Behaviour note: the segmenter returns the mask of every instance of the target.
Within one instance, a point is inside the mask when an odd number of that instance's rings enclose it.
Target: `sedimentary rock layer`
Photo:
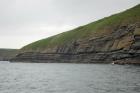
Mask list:
[[[10,60],[12,61],[17,61],[22,62],[20,61],[33,62],[44,62],[48,63],[49,62],[53,63],[55,62],[80,63],[113,63],[111,62],[118,63],[140,63],[140,23],[138,22],[136,22],[136,23],[124,25],[119,26],[115,28],[114,29],[111,34],[102,37],[92,38],[86,38],[82,40],[76,40],[68,44],[63,45],[58,47],[52,48],[51,51],[47,52],[24,52],[19,54],[14,58]]]

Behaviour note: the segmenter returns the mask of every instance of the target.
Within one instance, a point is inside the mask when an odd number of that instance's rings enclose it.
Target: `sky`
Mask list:
[[[17,49],[21,48],[26,45],[35,41],[46,38],[59,33],[73,29],[79,26],[84,25],[89,23],[100,19],[111,15],[115,13],[118,13],[125,10],[130,8],[138,4],[140,4],[140,0],[0,0],[0,48],[17,48]]]

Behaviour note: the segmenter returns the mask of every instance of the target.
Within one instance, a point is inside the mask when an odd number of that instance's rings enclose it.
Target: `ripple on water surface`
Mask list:
[[[55,63],[18,63],[0,62],[0,93],[140,93],[140,68],[139,66],[125,65],[121,65],[101,64],[81,64]]]

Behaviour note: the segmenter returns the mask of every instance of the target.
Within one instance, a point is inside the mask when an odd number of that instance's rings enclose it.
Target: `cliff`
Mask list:
[[[110,62],[119,63],[140,63],[140,11],[140,5],[138,5],[134,7],[118,14],[113,15],[92,23],[77,28],[73,30],[69,31],[50,37],[49,38],[37,41],[26,46],[21,49],[20,52],[15,58],[11,59],[11,61],[16,61],[37,62],[61,62],[88,63],[112,63]]]
[[[18,50],[16,49],[0,49],[0,61],[7,61],[14,57],[16,56],[14,55],[16,55]]]

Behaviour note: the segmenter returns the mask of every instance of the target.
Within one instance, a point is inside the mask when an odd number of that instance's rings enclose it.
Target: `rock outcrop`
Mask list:
[[[12,61],[22,61],[31,62],[29,61],[36,62],[52,62],[50,63],[59,62],[67,62],[74,63],[72,62],[79,63],[112,63],[110,62],[119,63],[140,63],[140,23],[134,23],[136,24],[131,24],[123,26],[121,26],[118,28],[113,30],[115,31],[110,34],[110,35],[98,38],[94,38],[94,39],[91,38],[80,41],[75,41],[70,44],[59,47],[53,49],[53,52],[49,53],[33,52],[27,52],[18,54],[16,57],[11,60]]]
[[[135,7],[122,13],[100,20],[94,23],[89,24],[85,26],[82,26],[72,31],[66,32],[59,35],[57,35],[48,39],[36,42],[32,44],[26,46],[22,48],[19,54],[10,61],[23,62],[21,61],[28,62],[43,62],[47,63],[51,62],[52,63],[57,62],[78,63],[113,63],[111,62],[118,64],[140,64],[140,15],[139,13],[140,9],[140,5],[139,5]],[[60,44],[56,41],[60,41],[60,40],[64,42]],[[49,46],[49,44],[51,45],[52,44],[54,46]],[[97,30],[96,32],[91,30]],[[82,33],[83,31],[84,35],[79,33]],[[45,40],[48,43],[44,43]],[[74,36],[71,38],[72,34]],[[78,37],[77,35],[82,35]]]

